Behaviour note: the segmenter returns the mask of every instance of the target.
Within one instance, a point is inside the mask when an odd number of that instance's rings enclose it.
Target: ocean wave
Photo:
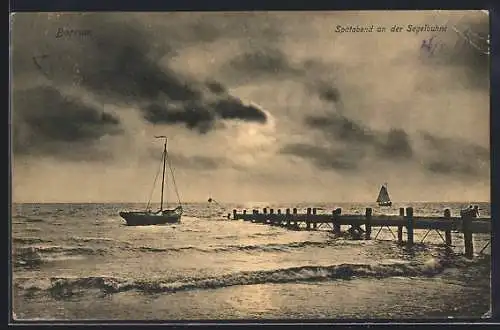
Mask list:
[[[358,278],[419,277],[431,277],[442,273],[444,269],[451,267],[461,267],[468,266],[472,262],[460,257],[453,258],[432,258],[422,263],[398,263],[373,265],[365,264],[346,264],[323,266],[303,266],[270,270],[249,271],[232,273],[216,277],[187,278],[180,280],[165,279],[143,280],[137,280],[103,276],[71,278],[67,277],[54,277],[46,279],[16,279],[15,288],[30,296],[48,294],[57,299],[65,299],[75,295],[80,295],[90,291],[95,290],[103,294],[110,294],[129,291],[136,291],[149,294],[162,293],[173,293],[181,291],[215,289],[234,286],[279,283],[288,283],[318,281],[347,280]]]
[[[92,243],[119,243],[127,245],[130,245],[130,243],[111,238],[103,237],[72,237],[70,240],[77,242]]]
[[[229,235],[227,236],[215,236],[214,239],[219,240],[223,240],[227,239],[228,240],[233,239],[237,239],[240,237],[236,235]]]
[[[143,246],[131,248],[129,249],[145,252],[180,252],[189,250],[206,253],[221,252],[262,251],[260,252],[286,252],[290,250],[303,248],[306,247],[317,247],[321,248],[333,245],[342,245],[347,243],[347,241],[302,241],[298,242],[292,242],[279,244],[277,243],[264,244],[248,245],[236,245],[212,246],[205,248],[193,246],[173,247],[164,248]]]
[[[17,249],[17,254],[30,253],[34,252],[49,253],[55,253],[78,254],[95,254],[100,252],[101,250],[88,247],[80,247],[53,245],[55,246],[36,246],[22,247]]]
[[[105,250],[86,247],[50,246],[28,246],[26,247],[19,247],[14,250],[13,257],[14,265],[24,267],[36,267],[48,262],[59,260],[73,259],[90,255],[102,254]]]
[[[187,228],[182,228],[181,226],[180,232],[185,232],[202,233],[207,233],[211,231],[208,229],[203,230],[199,229]]]
[[[51,243],[53,241],[51,240],[44,239],[32,237],[16,237],[12,239],[14,243],[25,244],[47,243]]]
[[[25,232],[40,232],[43,230],[39,228],[26,228],[22,230]]]
[[[44,222],[45,220],[46,219],[38,218],[25,217],[24,220],[24,222],[36,223],[40,222]]]
[[[46,210],[46,211],[38,209],[34,209],[32,213],[33,214],[37,216],[51,216],[58,213],[64,212],[66,211],[62,209],[50,210]]]
[[[258,233],[250,234],[243,237],[247,238],[254,238],[271,237],[275,237],[283,234],[283,232],[279,232],[278,231],[274,232],[270,232]],[[236,235],[226,235],[222,236],[216,236],[212,238],[219,240],[226,239],[237,239],[242,238],[242,236]],[[209,230],[185,229],[183,229],[179,231],[186,232],[203,232],[208,233],[211,231]]]
[[[249,235],[248,236],[249,238],[266,237],[274,237],[279,235],[283,233],[280,232],[267,232],[263,233],[257,233]]]
[[[50,215],[50,213],[45,214],[41,214],[37,213],[38,214],[29,215],[17,214],[12,216],[12,220],[22,220],[20,221],[13,222],[13,223],[17,223],[36,222],[43,222],[46,220],[42,217],[45,215]]]
[[[316,247],[321,248],[329,246],[335,242],[331,241],[324,241],[320,242],[316,241],[301,241],[299,242],[292,242],[279,244],[277,243],[264,244],[250,245],[228,245],[224,247],[215,248],[216,252],[246,251],[251,251],[274,252],[285,252],[289,250],[298,249],[306,247]]]

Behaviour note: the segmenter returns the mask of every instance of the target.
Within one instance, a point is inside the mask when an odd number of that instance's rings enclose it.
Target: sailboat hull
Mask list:
[[[392,202],[390,201],[388,202],[379,202],[378,205],[381,206],[385,206],[389,207],[392,206]]]
[[[154,225],[169,224],[180,223],[182,213],[178,212],[175,210],[165,210],[159,213],[147,212],[137,212],[133,211],[129,212],[119,212],[120,216],[125,220],[128,226],[141,226]]]

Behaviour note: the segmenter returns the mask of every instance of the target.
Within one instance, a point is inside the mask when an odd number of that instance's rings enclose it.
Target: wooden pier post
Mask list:
[[[411,247],[414,243],[414,227],[413,208],[411,207],[407,207],[406,210],[407,230],[407,246]]]
[[[278,209],[277,211],[276,224],[280,226],[281,226],[282,222],[282,216],[281,218],[282,213],[281,209]]]
[[[312,209],[312,214],[315,215],[317,214],[317,209],[315,208]],[[317,223],[315,220],[313,223],[313,229],[317,229]],[[314,216],[313,219],[315,219],[316,220]]]
[[[274,225],[274,210],[275,209],[271,208],[269,210],[269,223],[272,225]]]
[[[309,219],[311,214],[311,208],[307,208],[306,226],[306,229],[309,230],[310,230],[310,223]]]
[[[445,244],[450,247],[451,245],[452,247],[452,240],[451,229],[447,229],[446,231],[445,229]],[[450,209],[445,209],[444,212],[444,217],[451,223],[450,217],[451,219],[451,214]]]
[[[263,208],[263,214],[267,214],[268,212],[267,213],[267,208]]]
[[[262,221],[262,217],[260,217],[259,212],[259,211],[257,208],[255,211],[255,216],[253,220],[251,221],[257,223],[263,222]]]
[[[403,226],[398,226],[397,239],[398,237],[398,243],[402,243],[403,241]],[[399,215],[404,219],[405,214],[405,210],[404,208],[400,208],[399,211]]]
[[[286,226],[289,227],[291,223],[290,209],[288,207],[286,210]]]
[[[332,211],[332,215],[333,229],[334,233],[339,234],[341,233],[341,226],[338,222],[338,218],[341,214],[341,208],[338,208]]]
[[[236,220],[237,212],[237,210],[235,209],[233,209],[233,220]]]
[[[297,223],[296,218],[298,212],[297,208],[293,208],[293,214],[294,216],[292,222],[293,225],[296,226],[298,225],[298,221]]]
[[[468,212],[462,215],[462,228],[464,237],[465,253],[466,258],[472,259],[473,257],[473,237],[471,229],[472,215]]]
[[[365,238],[366,240],[370,240],[371,238],[371,232],[372,228],[371,223],[372,212],[372,208],[366,208],[365,215]]]

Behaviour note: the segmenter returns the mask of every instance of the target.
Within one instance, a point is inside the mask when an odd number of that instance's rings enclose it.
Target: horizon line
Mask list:
[[[296,203],[329,204],[334,203],[343,204],[354,203],[359,204],[364,203],[371,204],[375,204],[378,202],[368,201],[226,201],[222,202],[216,201],[216,203],[221,204],[287,204]],[[9,201],[13,204],[148,204],[147,202],[127,201],[55,201]],[[393,202],[393,204],[412,203],[465,203],[463,204],[472,203],[491,203],[491,201],[470,200],[464,201],[437,201],[421,200],[419,201],[401,201]],[[204,203],[209,204],[209,201],[201,201],[187,201],[180,204],[200,204]],[[160,204],[160,202],[153,202],[152,205]],[[178,203],[169,203],[171,205]]]

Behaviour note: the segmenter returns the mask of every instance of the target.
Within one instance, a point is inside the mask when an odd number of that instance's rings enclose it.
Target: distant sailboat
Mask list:
[[[376,202],[377,202],[379,206],[392,206],[392,202],[390,199],[387,188],[387,183],[384,183],[381,188]]]
[[[207,201],[209,204],[212,203],[213,203],[221,207],[222,207],[219,203],[219,202],[215,200],[215,199],[211,197],[211,194],[209,194],[209,197]]]
[[[163,209],[164,201],[165,173],[167,161],[167,136],[156,136],[156,138],[165,138],[164,149],[162,157],[163,165],[163,171],[161,193],[160,209],[158,211],[154,212],[149,209],[150,200],[145,211],[125,211],[119,212],[119,215],[126,220],[127,225],[132,226],[154,225],[172,223],[179,223],[183,212],[183,210],[173,175],[173,171],[168,161],[168,163],[172,176],[173,183],[178,200],[178,206],[172,209]]]

